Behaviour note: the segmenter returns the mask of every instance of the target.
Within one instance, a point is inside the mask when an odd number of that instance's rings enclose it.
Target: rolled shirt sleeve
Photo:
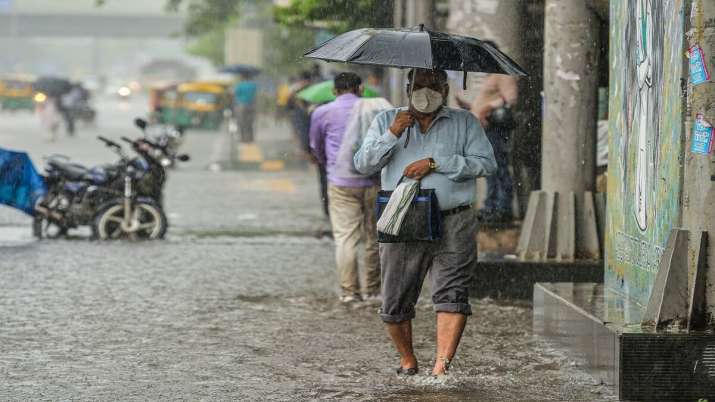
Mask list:
[[[491,175],[496,172],[497,166],[493,152],[492,146],[478,120],[469,114],[466,124],[467,128],[466,139],[463,150],[463,155],[455,154],[447,156],[435,156],[434,159],[437,165],[436,172],[446,175],[451,180],[458,182]]]
[[[367,133],[360,148],[354,157],[354,164],[357,171],[366,175],[371,175],[377,173],[388,163],[396,145],[400,139],[389,131],[389,123],[391,120],[389,116],[389,112],[382,112],[376,116],[369,128]]]

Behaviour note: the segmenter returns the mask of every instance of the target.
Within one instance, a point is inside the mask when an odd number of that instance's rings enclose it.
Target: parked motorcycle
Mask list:
[[[149,125],[145,120],[137,118],[134,123],[144,132],[146,138],[151,138],[151,141],[163,149],[168,159],[162,161],[167,168],[174,168],[179,157],[179,149],[184,140],[184,128],[180,126],[164,125]]]
[[[120,156],[116,164],[88,168],[70,161],[66,156],[54,155],[47,158],[46,175],[48,193],[36,206],[37,214],[33,224],[33,234],[39,238],[52,238],[65,236],[69,230],[81,226],[91,226],[94,237],[101,240],[125,238],[134,239],[162,239],[168,226],[167,220],[162,208],[163,188],[166,177],[165,162],[168,156],[162,147],[144,138],[134,140],[122,137],[136,153],[136,157],[127,157],[120,144],[103,137],[97,138]],[[188,155],[178,155],[177,160],[189,160]]]

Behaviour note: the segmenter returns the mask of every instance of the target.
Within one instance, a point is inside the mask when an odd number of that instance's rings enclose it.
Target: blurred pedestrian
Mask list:
[[[481,222],[507,222],[512,220],[513,182],[509,167],[509,144],[511,133],[515,126],[513,108],[518,102],[518,88],[516,78],[508,75],[488,74],[484,80],[477,96],[471,106],[471,111],[480,121],[493,148],[498,167],[495,174],[487,178],[487,193],[483,208],[477,213]],[[493,42],[489,42],[492,46],[497,47]]]
[[[305,156],[307,160],[316,165],[319,183],[319,194],[323,211],[325,216],[329,218],[327,173],[324,165],[319,164],[310,150],[310,117],[314,106],[296,96],[300,91],[312,84],[315,71],[306,70],[301,73],[297,81],[290,86],[291,94],[288,108],[289,107],[291,115],[291,122],[294,133],[300,145],[301,151]]]
[[[275,114],[276,120],[276,124],[281,121],[287,118],[288,114],[288,106],[290,99],[291,95],[291,91],[290,87],[288,83],[281,83],[277,89],[276,94],[276,104],[275,102],[276,110]]]
[[[365,247],[363,270],[364,283],[363,292],[366,299],[374,299],[379,297],[380,285],[379,261],[374,209],[378,188],[375,178],[360,174],[353,169],[353,145],[346,137],[346,128],[362,90],[361,78],[354,73],[346,72],[337,75],[334,80],[334,90],[336,99],[315,109],[311,115],[310,134],[310,144],[311,150],[319,166],[324,167],[327,173],[329,214],[336,248],[336,260],[341,292],[340,301],[345,303],[362,300],[358,266],[358,245],[362,239]]]
[[[290,93],[287,106],[290,112],[291,125],[296,139],[300,145],[302,151],[306,156],[310,156],[309,133],[310,119],[308,110],[309,104],[296,96],[300,91],[304,89],[312,83],[310,72],[304,71],[293,81],[289,87]]]
[[[470,112],[445,106],[449,90],[447,75],[443,70],[417,70],[416,76],[408,75],[407,92],[411,102],[408,108],[397,108],[379,114],[373,122],[360,149],[354,157],[356,169],[365,174],[381,173],[382,190],[394,190],[403,177],[421,181],[422,188],[430,188],[435,190],[442,215],[442,238],[429,243],[404,242],[400,243],[380,243],[379,248],[381,271],[382,305],[379,313],[400,355],[398,374],[413,375],[417,373],[418,363],[413,351],[411,321],[415,316],[415,308],[425,277],[429,273],[434,308],[437,313],[437,356],[432,371],[433,376],[445,374],[454,356],[466,323],[466,317],[471,314],[469,294],[477,254],[476,243],[477,221],[472,206],[475,201],[475,178],[492,174],[496,169],[492,148],[478,121]]]
[[[75,135],[75,115],[74,111],[82,101],[85,93],[77,84],[73,84],[70,90],[56,98],[57,100],[57,109],[60,113],[65,121],[66,131],[69,136]]]
[[[240,133],[241,142],[246,143],[254,142],[254,130],[256,110],[257,84],[249,77],[245,77],[234,87],[234,102],[236,109],[237,122]]]

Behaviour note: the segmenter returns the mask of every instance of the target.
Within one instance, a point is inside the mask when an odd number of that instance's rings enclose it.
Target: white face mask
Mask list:
[[[419,112],[427,114],[434,112],[442,106],[443,102],[443,97],[441,93],[429,88],[422,88],[412,92],[412,107]]]

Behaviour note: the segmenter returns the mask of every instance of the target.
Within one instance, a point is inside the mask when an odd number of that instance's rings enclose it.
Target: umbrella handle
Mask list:
[[[416,68],[412,68],[412,78],[410,82],[410,88],[408,102],[408,110],[411,105],[414,86],[414,82],[416,77]],[[411,126],[406,129],[408,130],[407,131],[405,141],[403,148],[405,148],[406,149],[409,143],[412,126]]]

